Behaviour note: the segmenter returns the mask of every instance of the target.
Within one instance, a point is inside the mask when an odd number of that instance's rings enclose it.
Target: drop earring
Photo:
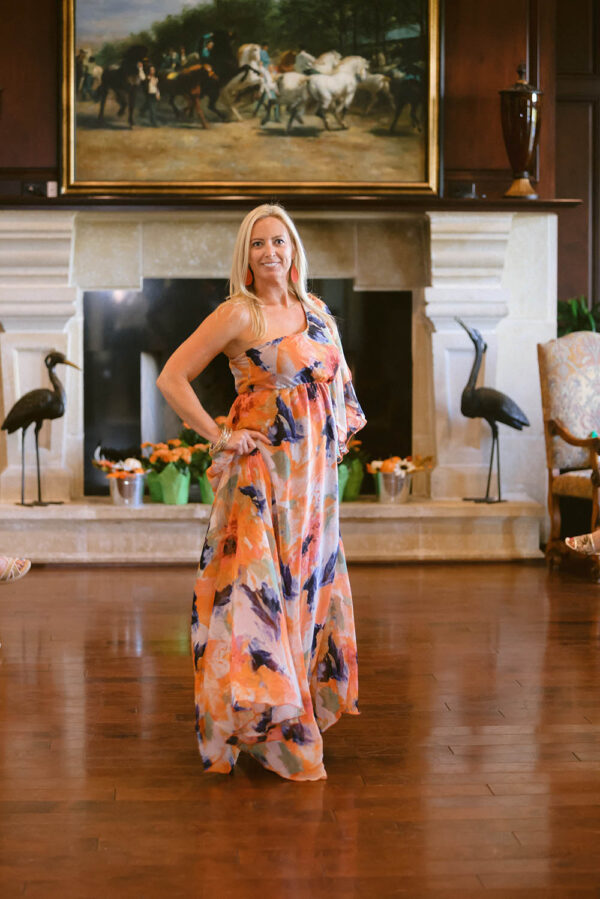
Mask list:
[[[293,263],[290,270],[290,279],[292,283],[297,284],[299,279],[299,274],[297,269],[295,263]]]
[[[245,281],[245,286],[249,286],[252,284],[253,280],[253,274],[251,269],[248,265]]]

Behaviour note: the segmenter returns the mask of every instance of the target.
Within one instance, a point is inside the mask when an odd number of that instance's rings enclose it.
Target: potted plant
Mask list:
[[[211,505],[214,500],[214,494],[206,473],[212,462],[209,450],[209,444],[192,428],[184,421],[179,437],[183,445],[192,447],[192,455],[190,467],[191,476],[198,481],[202,502]],[[215,419],[218,424],[225,421],[225,417],[221,416]]]
[[[112,461],[106,458],[98,447],[92,461],[93,466],[105,472],[110,485],[110,496],[114,504],[135,507],[143,505],[144,479],[145,473],[142,462],[138,458],[130,457],[123,460]]]
[[[403,503],[407,501],[410,493],[413,473],[428,470],[433,467],[433,460],[431,456],[424,457],[418,455],[403,458],[398,456],[393,456],[383,460],[374,460],[367,464],[367,471],[375,476],[376,490],[379,501],[387,503]]]
[[[338,466],[338,483],[340,500],[347,501],[354,501],[358,499],[364,477],[367,454],[362,447],[362,441],[352,437],[348,444],[348,451]]]
[[[148,470],[148,486],[153,501],[179,504],[188,502],[190,482],[192,478],[198,481],[202,502],[210,505],[214,500],[214,494],[206,473],[212,462],[209,450],[209,444],[192,428],[184,421],[178,438],[169,439],[164,443],[153,444],[149,442],[142,444],[142,448],[150,451],[144,458],[144,464]],[[224,416],[220,416],[215,419],[218,425],[226,420]]]
[[[178,438],[173,438],[164,443],[158,443],[144,442],[141,448],[150,452],[142,458],[143,464],[147,472],[147,478],[150,495],[155,502],[162,502],[168,504],[187,504],[189,497],[189,490],[191,475],[190,468],[192,456],[192,448],[183,444]]]

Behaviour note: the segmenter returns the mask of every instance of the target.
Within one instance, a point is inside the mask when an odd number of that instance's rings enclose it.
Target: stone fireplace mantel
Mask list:
[[[456,315],[480,330],[488,345],[480,380],[507,393],[526,411],[532,426],[522,434],[501,428],[503,493],[536,504],[538,522],[545,499],[545,463],[535,344],[556,336],[556,212],[532,207],[521,210],[409,209],[398,211],[291,210],[306,246],[313,278],[350,277],[358,290],[411,290],[413,299],[413,453],[434,454],[437,463],[431,478],[420,477],[416,492],[428,503],[484,494],[490,445],[489,427],[482,421],[465,419],[460,412],[460,396],[473,361],[473,346],[455,320]],[[144,278],[226,278],[240,215],[238,210],[104,209],[5,210],[0,215],[0,363],[3,416],[24,392],[45,383],[44,354],[54,347],[82,367],[82,295],[85,290],[140,289]],[[68,397],[66,417],[43,427],[40,441],[46,498],[82,502],[83,412],[81,374],[71,369],[63,370]],[[0,440],[0,503],[12,503],[20,497],[20,438],[2,433]],[[33,438],[27,443],[28,491],[33,491]]]

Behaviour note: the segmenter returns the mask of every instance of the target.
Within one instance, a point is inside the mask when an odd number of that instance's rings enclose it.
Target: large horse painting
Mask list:
[[[386,195],[403,192],[436,193],[438,180],[438,0],[255,0],[238,0],[234,5],[208,0],[192,4],[183,0],[104,0],[66,0],[64,30],[63,191],[73,193],[195,193],[218,197],[248,193],[279,194]]]

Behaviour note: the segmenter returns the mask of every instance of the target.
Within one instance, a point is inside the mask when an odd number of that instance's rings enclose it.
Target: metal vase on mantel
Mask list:
[[[501,99],[501,116],[503,135],[508,157],[512,168],[514,181],[504,196],[525,199],[536,199],[537,195],[530,181],[529,171],[532,164],[540,133],[542,101],[542,93],[527,82],[525,62],[518,66],[518,80],[512,87],[499,91]]]

